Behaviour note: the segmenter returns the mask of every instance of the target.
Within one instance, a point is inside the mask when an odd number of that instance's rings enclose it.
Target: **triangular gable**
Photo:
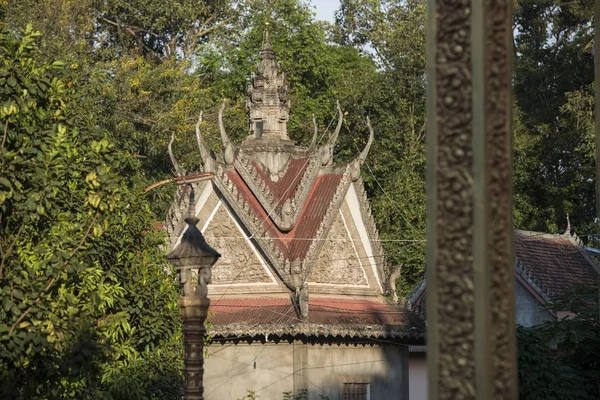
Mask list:
[[[216,285],[223,284],[251,284],[258,283],[263,284],[276,283],[274,276],[261,256],[226,206],[220,200],[202,228],[202,232],[208,244],[214,248],[222,255],[212,269],[212,284]]]
[[[340,285],[368,287],[369,283],[362,263],[366,261],[368,260],[361,260],[353,240],[341,212],[339,212],[333,223],[317,257],[309,275],[307,281],[311,284],[317,284]]]

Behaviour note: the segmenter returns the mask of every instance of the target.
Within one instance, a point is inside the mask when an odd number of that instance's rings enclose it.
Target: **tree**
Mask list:
[[[593,135],[592,127],[591,85],[593,78],[593,61],[586,49],[593,36],[593,1],[561,2],[552,0],[538,1],[524,0],[516,3],[514,28],[516,57],[515,94],[517,111],[515,115],[515,186],[516,202],[515,225],[520,228],[550,232],[556,232],[565,228],[567,223],[566,213],[570,216],[572,224],[580,234],[592,233],[596,230],[593,224],[595,197],[593,185],[594,175],[594,163],[589,143]]]
[[[518,335],[520,399],[573,399],[596,398],[600,390],[600,382],[598,378],[600,369],[600,342],[598,334],[599,328],[598,287],[577,285],[568,292],[554,299],[549,308],[552,312],[568,311],[570,316],[549,321],[532,328],[519,328]]]
[[[0,294],[0,390],[5,398],[25,399],[68,398],[179,398],[179,389],[171,382],[180,380],[181,356],[173,347],[180,335],[176,301],[178,291],[159,245],[164,238],[152,229],[152,214],[146,199],[138,195],[141,188],[132,186],[117,173],[137,160],[115,148],[105,137],[96,141],[74,123],[72,102],[79,97],[61,78],[63,63],[42,61],[35,42],[40,35],[29,28],[17,36],[7,31],[0,33],[0,120],[2,124],[0,191]]]
[[[401,295],[406,295],[414,284],[423,278],[425,259],[425,142],[425,2],[417,0],[403,2],[343,0],[336,16],[337,29],[335,37],[340,44],[356,46],[366,53],[372,52],[380,70],[362,105],[364,114],[370,114],[375,126],[376,140],[363,174],[382,239],[389,240],[383,243],[388,261],[392,266],[401,270],[401,278],[396,288]]]
[[[558,360],[554,352],[533,328],[517,327],[519,398],[525,400],[544,400],[553,399],[576,400],[594,397],[591,391],[589,380],[577,369]]]

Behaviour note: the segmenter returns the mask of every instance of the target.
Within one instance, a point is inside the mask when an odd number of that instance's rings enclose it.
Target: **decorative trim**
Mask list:
[[[378,274],[378,279],[381,285],[381,290],[389,283],[384,281],[389,274],[386,274],[387,268],[387,263],[376,224],[372,212],[371,208],[362,178],[359,178],[354,184],[360,208],[363,223],[367,231],[368,236],[370,240],[370,244],[373,254],[373,256]]]
[[[252,161],[240,154],[234,164],[235,168],[278,228],[283,231],[289,231],[294,227],[310,191],[319,173],[320,165],[317,157],[313,155],[306,160],[307,164],[300,182],[294,190],[294,194],[289,200],[282,202],[274,197],[272,192],[261,178],[256,168],[252,165]],[[288,161],[286,169],[290,166]],[[287,213],[284,218],[284,212]]]

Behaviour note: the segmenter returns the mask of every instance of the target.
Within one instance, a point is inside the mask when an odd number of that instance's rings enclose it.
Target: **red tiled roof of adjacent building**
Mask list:
[[[519,267],[530,274],[530,279],[549,297],[559,296],[565,293],[576,284],[593,285],[597,284],[598,275],[593,266],[592,261],[585,255],[583,246],[576,242],[576,238],[570,238],[563,235],[556,235],[516,230],[515,235],[515,256]]]
[[[587,252],[586,248],[574,237],[569,237],[564,235],[515,230],[514,238],[515,266],[515,277],[525,285],[539,301],[543,303],[568,292],[575,284],[591,285],[596,286],[598,282],[598,273],[596,269],[600,268]],[[409,302],[414,310],[418,312],[423,312],[423,303],[427,283],[423,280],[415,289],[409,297]]]
[[[298,318],[290,299],[286,298],[232,298],[212,300],[210,308],[213,316],[210,322],[213,326],[213,335],[224,337],[232,336],[281,335],[303,334],[308,336],[391,337],[422,338],[424,331],[424,326],[421,319],[401,306],[375,300],[330,298],[309,298],[309,319],[305,321]]]

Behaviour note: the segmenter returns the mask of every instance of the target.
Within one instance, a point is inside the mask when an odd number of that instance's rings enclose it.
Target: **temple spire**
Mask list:
[[[248,88],[248,100],[247,104],[249,111],[250,139],[289,140],[286,126],[289,113],[289,103],[287,99],[287,87],[284,83],[284,74],[278,72],[279,66],[275,53],[272,49],[269,32],[266,31],[257,69],[253,77],[253,82]]]

